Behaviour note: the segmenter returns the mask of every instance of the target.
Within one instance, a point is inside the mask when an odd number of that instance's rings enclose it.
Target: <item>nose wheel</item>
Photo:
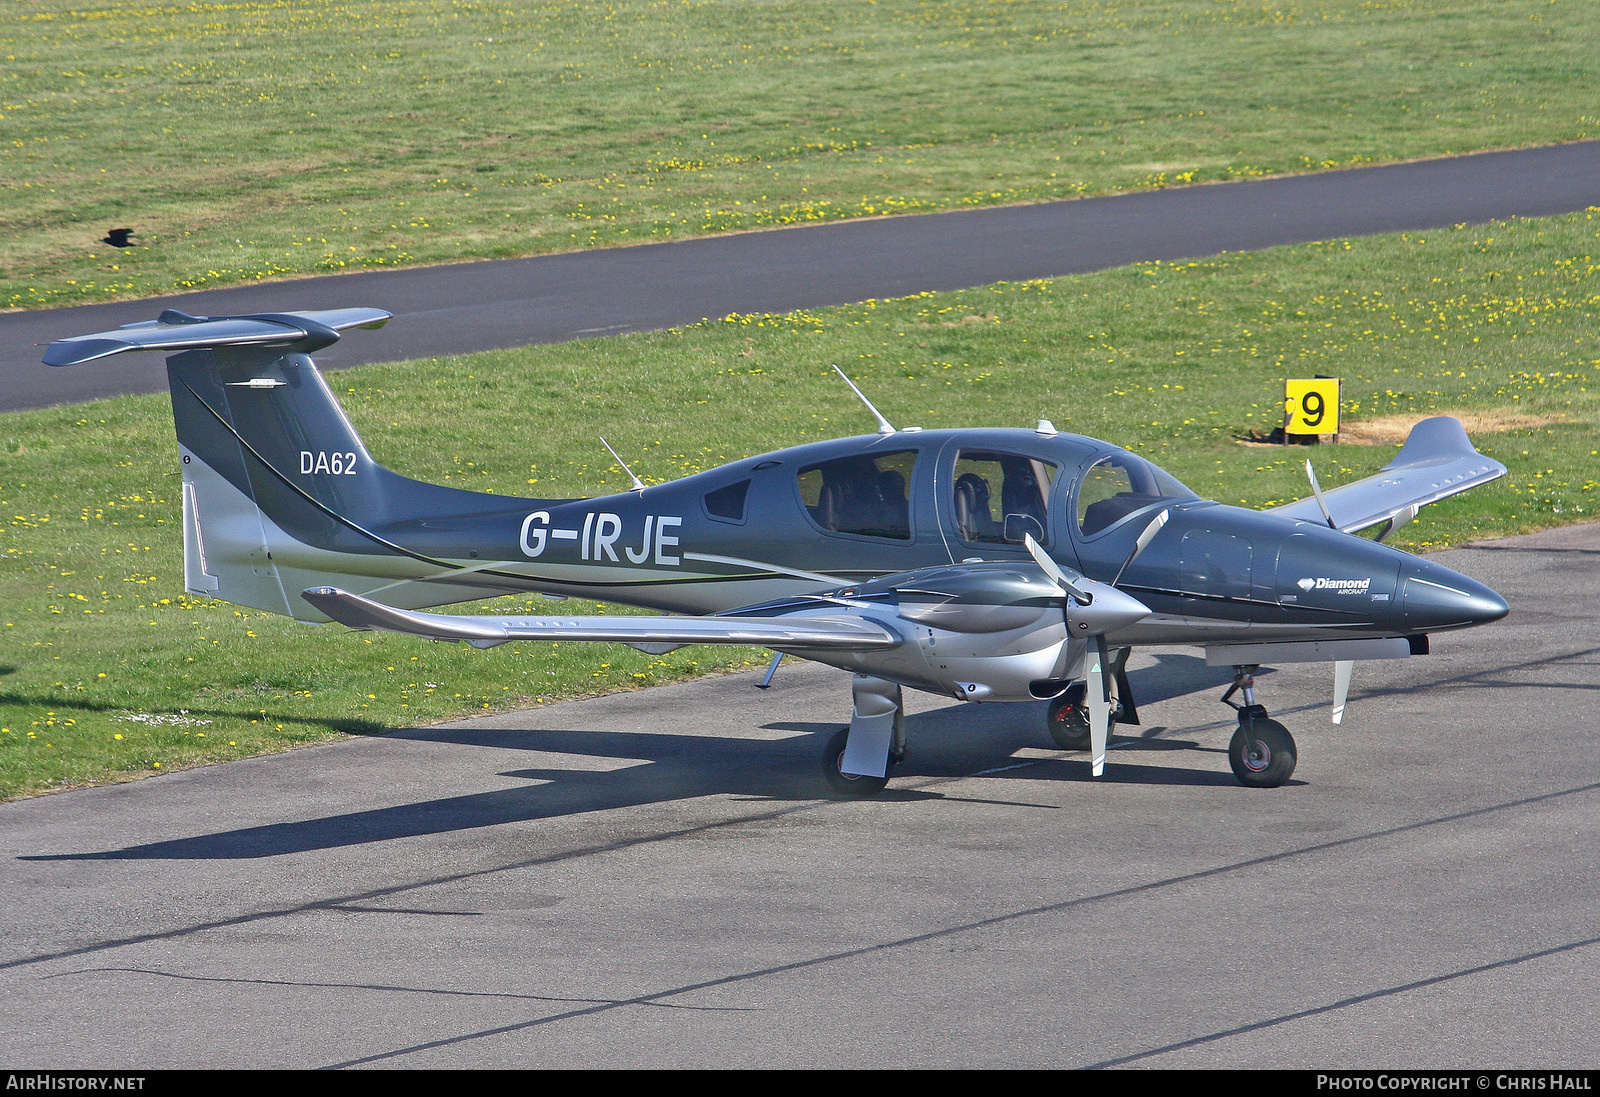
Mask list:
[[[1235,681],[1221,700],[1238,712],[1239,725],[1229,744],[1229,761],[1236,778],[1247,787],[1267,788],[1282,785],[1292,774],[1297,762],[1296,744],[1291,734],[1282,724],[1270,718],[1265,708],[1255,702],[1253,682],[1256,665],[1235,667]],[[1243,704],[1233,702],[1230,697],[1239,691],[1245,700]]]

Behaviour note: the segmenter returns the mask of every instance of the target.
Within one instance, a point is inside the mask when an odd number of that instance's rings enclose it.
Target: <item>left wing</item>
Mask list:
[[[888,628],[857,616],[833,613],[800,617],[690,617],[654,616],[528,617],[484,615],[449,615],[397,609],[333,587],[315,587],[302,592],[305,600],[334,620],[356,629],[393,631],[438,640],[465,641],[481,649],[516,640],[611,641],[634,645],[737,644],[782,649],[852,651],[882,650],[898,646],[903,640]]]
[[[1394,459],[1377,474],[1321,494],[1321,503],[1315,496],[1273,509],[1271,513],[1325,525],[1322,503],[1335,528],[1350,534],[1387,522],[1390,526],[1379,539],[1414,517],[1421,507],[1501,477],[1507,472],[1505,465],[1476,451],[1459,420],[1442,415],[1417,422]]]

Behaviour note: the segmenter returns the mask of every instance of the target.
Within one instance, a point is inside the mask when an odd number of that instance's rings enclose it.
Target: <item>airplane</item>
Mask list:
[[[213,317],[164,310],[156,320],[50,343],[43,362],[62,367],[133,351],[165,351],[181,465],[185,587],[191,592],[299,619],[489,647],[516,640],[615,641],[655,654],[696,643],[754,645],[775,651],[763,687],[787,654],[852,671],[853,717],[824,747],[823,773],[840,796],[877,794],[906,755],[904,687],[976,702],[1048,702],[1046,726],[1058,747],[1089,752],[1092,775],[1103,775],[1111,724],[1139,722],[1125,663],[1133,647],[1202,646],[1208,665],[1233,667],[1234,681],[1221,700],[1238,712],[1228,760],[1242,785],[1273,788],[1289,779],[1298,760],[1294,737],[1258,702],[1254,675],[1263,664],[1333,662],[1335,724],[1342,720],[1354,662],[1427,654],[1431,634],[1493,622],[1509,611],[1499,594],[1465,576],[1381,542],[1426,505],[1505,475],[1505,466],[1478,453],[1455,418],[1420,421],[1390,463],[1373,476],[1323,493],[1307,460],[1311,497],[1262,512],[1206,500],[1128,448],[1053,428],[896,429],[840,371],[877,423],[876,432],[763,453],[669,482],[647,485],[606,445],[633,482],[628,491],[590,499],[512,498],[415,481],[378,465],[368,453],[310,356],[352,329],[376,329],[392,317],[380,308],[341,309]],[[521,592],[588,598],[658,611],[639,616],[452,615],[425,609]]]

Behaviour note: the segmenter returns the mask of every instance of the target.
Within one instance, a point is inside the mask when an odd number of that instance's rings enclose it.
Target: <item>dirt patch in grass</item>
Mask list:
[[[1454,417],[1460,420],[1469,437],[1519,430],[1533,429],[1572,421],[1566,414],[1531,414],[1510,409],[1494,409],[1481,411],[1465,411],[1454,413]],[[1411,415],[1392,415],[1366,420],[1347,420],[1342,423],[1338,439],[1341,444],[1368,445],[1397,445],[1403,443],[1414,425],[1429,416]]]
[[[1428,415],[1402,414],[1359,420],[1344,419],[1338,436],[1319,435],[1323,444],[1336,442],[1346,445],[1367,446],[1402,445],[1417,423],[1438,413]],[[1480,411],[1459,411],[1451,414],[1461,422],[1469,437],[1548,427],[1555,424],[1570,424],[1576,421],[1564,413],[1532,414],[1512,409],[1493,409]],[[1283,448],[1283,443],[1252,431],[1249,436],[1237,440],[1240,445],[1251,447]]]

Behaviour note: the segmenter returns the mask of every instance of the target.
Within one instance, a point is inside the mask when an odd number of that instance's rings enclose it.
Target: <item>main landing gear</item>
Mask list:
[[[851,724],[830,737],[823,754],[824,777],[833,791],[843,796],[855,797],[872,796],[885,788],[895,765],[903,761],[907,755],[903,722],[904,709],[901,687],[894,683],[858,673],[852,680],[854,709]]]
[[[1277,787],[1289,779],[1297,763],[1295,740],[1282,724],[1269,718],[1267,710],[1254,699],[1254,677],[1258,665],[1239,665],[1234,667],[1235,681],[1220,699],[1238,712],[1239,727],[1230,741],[1229,759],[1232,770],[1240,782],[1249,787]],[[1243,698],[1243,704],[1230,700],[1237,691]]]
[[[851,728],[846,725],[830,738],[825,748],[823,757],[824,775],[831,789],[841,795],[853,797],[870,796],[882,791],[886,786],[893,772],[893,767],[904,760],[907,754],[904,748],[890,752],[883,776],[862,775],[846,772],[842,767]]]
[[[1076,682],[1062,694],[1051,701],[1047,709],[1046,724],[1051,738],[1060,750],[1085,751],[1091,749],[1090,720],[1086,702],[1088,682]],[[1139,720],[1125,668],[1131,648],[1114,649],[1109,663],[1112,685],[1111,723],[1139,724]]]

